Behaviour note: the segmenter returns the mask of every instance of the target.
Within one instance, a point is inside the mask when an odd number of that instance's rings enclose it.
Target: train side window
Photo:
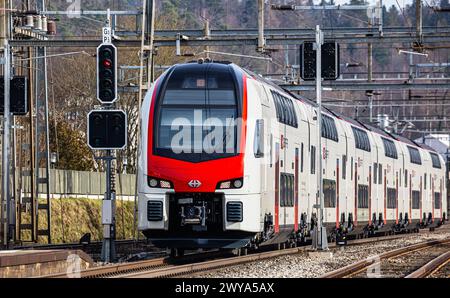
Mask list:
[[[287,119],[286,124],[293,126],[294,126],[293,116],[293,112],[289,104],[289,99],[283,96],[281,96],[282,99],[284,103],[286,109],[287,115]]]
[[[421,165],[422,164],[419,150],[416,148],[409,146],[407,146],[410,156],[410,162],[412,163]]]
[[[382,164],[379,164],[378,167],[378,178],[379,184],[382,184],[383,179],[382,168]]]
[[[327,208],[334,208],[336,205],[336,181],[327,179],[323,179],[323,187],[324,203],[324,207]]]
[[[347,161],[347,155],[342,155],[342,179],[344,180],[346,179],[346,175]]]
[[[277,97],[278,104],[280,107],[280,121],[281,123],[285,123],[286,121],[286,110],[281,99],[279,94],[277,93],[275,93],[276,99]]]
[[[368,185],[358,185],[358,208],[368,208]]]
[[[434,195],[434,208],[436,209],[440,209],[441,205],[441,193],[439,192],[435,192]]]
[[[437,154],[435,153],[430,152],[430,155],[432,160],[432,164],[434,168],[439,168],[440,170],[441,166],[440,160]]]
[[[311,159],[310,157],[311,163],[310,168],[311,170],[311,174],[315,174],[315,170],[316,156],[316,148],[315,146],[311,146]]]
[[[392,140],[382,137],[382,139],[384,147],[385,152],[385,156],[388,157],[395,159],[399,158],[398,157],[397,151],[395,145],[395,144]]]
[[[298,121],[294,105],[291,99],[288,99],[288,103],[291,109],[293,118],[293,125],[294,127],[298,127]]]
[[[375,163],[373,165],[373,183],[376,184],[377,184],[378,169],[378,165],[379,164]]]
[[[298,127],[298,123],[294,105],[291,99],[287,97],[281,95],[274,91],[271,91],[274,102],[275,107],[278,121],[281,123],[291,126],[296,127]]]
[[[295,184],[295,176],[291,174],[292,175],[289,175],[291,182],[289,190],[289,192],[291,200],[289,203],[289,207],[293,207],[294,205],[294,200]]]
[[[284,99],[281,95],[277,94],[277,96],[279,100],[281,108],[282,114],[282,123],[286,124],[289,123],[289,113],[285,103]]]
[[[351,180],[353,180],[353,157],[351,157]]]
[[[397,204],[396,205],[397,192],[395,188],[388,188],[387,191],[387,208],[392,209],[396,208]]]
[[[425,172],[424,177],[424,189],[428,188],[427,187],[427,175]]]
[[[412,191],[412,209],[419,209],[420,207],[420,192],[418,191]]]
[[[276,93],[272,91],[272,96],[276,112],[276,116],[278,121],[281,122],[281,117],[280,119],[281,112],[280,107]]]
[[[405,187],[409,186],[408,185],[408,171],[409,170],[405,169],[404,182],[405,180]]]
[[[285,206],[285,185],[286,179],[285,174],[281,173],[280,182],[280,206],[283,207]]]
[[[371,151],[371,148],[370,143],[367,132],[361,129],[352,126],[356,147],[356,148],[369,152]]]
[[[328,115],[322,114],[322,137],[338,142],[338,135],[337,130],[334,119]]]
[[[273,161],[273,155],[272,157],[273,151],[273,134],[270,134],[270,153],[269,151],[270,159],[270,167],[272,167]]]
[[[301,158],[300,167],[301,171],[303,174],[304,162],[304,145],[305,144],[301,143],[301,153],[300,160]]]

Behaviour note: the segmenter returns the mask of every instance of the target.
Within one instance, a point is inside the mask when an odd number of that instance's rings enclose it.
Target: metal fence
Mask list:
[[[79,197],[80,196],[88,197],[93,196],[102,196],[106,189],[106,174],[102,172],[90,172],[80,171],[64,170],[50,169],[50,193],[56,195],[75,196]],[[134,196],[135,192],[135,174],[117,174],[116,177],[115,189],[118,196]],[[22,181],[22,192],[27,192],[31,189],[30,181],[30,177],[24,177]],[[44,185],[40,185],[39,193],[45,193]],[[18,188],[19,186],[19,181],[15,181]],[[44,171],[44,169],[40,169],[40,171]]]

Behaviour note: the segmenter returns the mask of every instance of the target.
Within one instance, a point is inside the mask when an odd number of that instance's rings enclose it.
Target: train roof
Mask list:
[[[390,133],[372,125],[360,122],[359,120],[349,117],[345,116],[330,109],[326,107],[322,107],[322,112],[327,112],[333,115],[337,118],[346,121],[354,126],[364,129],[368,131],[374,132],[384,137],[402,142],[412,146],[418,147],[429,151],[436,152],[433,148],[425,144],[419,144],[408,138],[396,134]],[[281,87],[273,82],[245,68],[239,66],[229,61],[210,61],[206,60],[202,61],[197,60],[188,62],[188,64],[195,63],[202,64],[206,65],[212,63],[217,65],[221,65],[225,66],[234,65],[240,69],[249,76],[258,81],[265,84],[269,85],[276,90],[288,94],[292,97],[300,101],[313,107],[317,107],[318,106],[316,102],[308,98],[294,93]]]

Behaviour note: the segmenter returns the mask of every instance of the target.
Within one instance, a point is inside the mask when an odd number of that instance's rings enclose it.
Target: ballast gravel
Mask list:
[[[400,239],[395,239],[383,241],[376,243],[365,244],[329,249],[332,253],[332,257],[311,256],[306,250],[294,255],[289,255],[233,266],[211,271],[201,272],[191,275],[191,277],[202,278],[316,278],[326,273],[348,265],[357,261],[398,248],[414,244],[428,240],[438,240],[450,237],[450,232],[448,230],[440,232],[408,235]]]

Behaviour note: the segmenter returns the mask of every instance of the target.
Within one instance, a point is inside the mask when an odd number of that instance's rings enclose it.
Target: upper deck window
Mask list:
[[[338,142],[338,135],[336,126],[335,121],[332,117],[328,116],[329,115],[322,114],[322,137]]]
[[[398,157],[397,150],[394,142],[391,140],[382,137],[382,139],[385,151],[385,156],[388,157],[395,159],[399,158]]]
[[[410,162],[412,163],[421,165],[421,158],[420,153],[418,149],[410,146],[406,147],[408,148],[410,155]]]
[[[294,105],[291,99],[284,96],[278,93],[279,92],[272,91],[272,95],[273,97],[278,121],[284,124],[294,127],[298,127],[298,123],[297,116],[295,110]]]
[[[368,136],[367,132],[361,129],[352,126],[356,147],[357,148],[366,151],[370,152],[371,150],[370,142]]]
[[[431,160],[432,160],[432,164],[434,168],[439,168],[439,169],[441,168],[441,164],[440,161],[439,156],[435,153],[430,152]]]

